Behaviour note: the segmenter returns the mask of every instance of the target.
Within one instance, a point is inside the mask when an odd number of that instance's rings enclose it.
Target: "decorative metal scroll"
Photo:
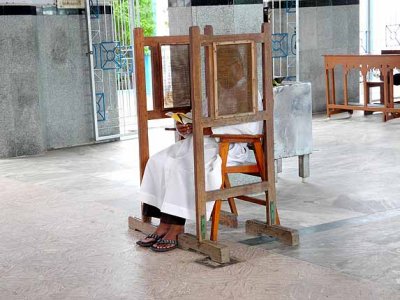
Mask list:
[[[396,47],[400,46],[400,24],[397,24],[393,25],[386,25],[385,32],[385,37],[386,47]]]
[[[272,56],[273,58],[286,57],[288,56],[288,33],[274,33],[276,34],[272,34]]]
[[[121,68],[121,61],[120,52],[121,54],[120,46],[120,42],[116,41],[108,42],[103,42],[99,44],[100,55],[100,65],[103,70],[108,70],[117,69]]]
[[[103,93],[96,93],[96,97],[97,113],[97,120],[100,121],[105,121],[106,119],[105,102],[105,94]]]

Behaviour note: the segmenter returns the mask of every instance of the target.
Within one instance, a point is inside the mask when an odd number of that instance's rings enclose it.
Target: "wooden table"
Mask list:
[[[324,55],[325,62],[327,114],[329,117],[335,113],[346,112],[352,113],[355,110],[361,110],[371,112],[379,111],[383,113],[383,120],[386,121],[395,118],[400,117],[400,106],[394,101],[393,84],[393,70],[400,67],[400,54],[384,54],[382,55]],[[367,74],[373,70],[379,70],[383,80],[383,99],[382,104],[370,103],[369,98],[369,84],[367,80]],[[354,69],[359,71],[362,77],[364,94],[363,103],[358,99],[349,99],[349,93],[348,88],[349,80],[348,76],[350,71]],[[337,92],[337,83],[335,80],[335,69],[343,69],[343,93],[341,98]]]

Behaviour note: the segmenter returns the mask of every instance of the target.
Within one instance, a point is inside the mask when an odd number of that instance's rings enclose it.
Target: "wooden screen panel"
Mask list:
[[[163,108],[164,109],[191,107],[190,63],[189,58],[189,45],[161,45],[162,76]]]
[[[235,115],[242,115],[253,114],[257,111],[256,104],[257,89],[255,56],[255,46],[254,42],[244,42],[226,43],[214,43],[214,78],[215,82],[214,87],[215,93],[215,114],[216,118],[221,117],[229,117]]]

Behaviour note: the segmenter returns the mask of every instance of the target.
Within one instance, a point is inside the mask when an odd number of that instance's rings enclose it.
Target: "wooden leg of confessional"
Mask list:
[[[260,172],[261,178],[262,180],[266,180],[266,174],[264,169],[265,163],[263,150],[262,145],[260,141],[254,143],[254,146],[256,161],[258,165]],[[276,207],[276,224],[280,225],[280,220],[278,212],[278,210]],[[269,193],[265,193],[266,197],[266,201]]]
[[[220,244],[212,241],[204,240],[200,243],[195,236],[191,234],[186,233],[178,236],[178,244],[181,249],[186,250],[190,249],[204,254],[210,257],[210,259],[221,264],[230,262],[230,253],[229,248],[225,245]]]
[[[291,246],[295,246],[299,244],[299,236],[297,230],[281,226],[282,225],[268,225],[262,221],[256,220],[247,220],[246,223],[246,233],[253,235],[259,235],[263,234],[275,237],[279,239],[283,244]]]
[[[141,219],[135,217],[131,217],[131,215],[128,219],[128,225],[131,230],[134,230],[139,231],[147,235],[148,234],[154,233],[155,229],[158,227],[149,222],[145,222]]]

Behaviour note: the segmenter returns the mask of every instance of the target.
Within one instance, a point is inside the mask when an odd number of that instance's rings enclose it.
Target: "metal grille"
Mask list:
[[[90,39],[93,56],[93,63],[92,67],[94,86],[93,92],[96,96],[94,107],[96,113],[95,124],[96,140],[102,140],[131,135],[137,132],[135,92],[133,82],[133,72],[134,68],[133,53],[133,36],[132,31],[133,27],[133,2],[129,0],[121,0],[103,1],[100,5],[98,0],[89,0],[88,12],[90,15]]]

